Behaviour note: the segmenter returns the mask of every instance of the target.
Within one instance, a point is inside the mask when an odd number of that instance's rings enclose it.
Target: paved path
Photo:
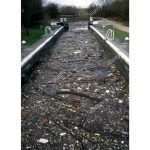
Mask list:
[[[57,43],[53,48],[52,53],[48,53],[47,56],[40,60],[40,63],[34,71],[26,84],[22,86],[22,150],[30,149],[39,150],[87,150],[91,149],[96,150],[128,150],[129,146],[128,139],[128,84],[114,65],[108,65],[110,60],[97,41],[87,28],[87,22],[78,22],[76,23],[70,24],[70,30],[62,35],[59,39]],[[72,94],[64,94],[68,92]]]
[[[117,28],[123,31],[128,32],[129,32],[129,27],[124,25],[121,23],[117,21],[110,20],[103,18],[104,19],[97,21],[100,23],[106,25],[112,25]]]

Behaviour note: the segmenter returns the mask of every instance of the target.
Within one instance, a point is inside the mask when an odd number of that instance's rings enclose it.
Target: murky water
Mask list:
[[[128,150],[128,123],[129,119],[128,112],[128,85],[124,78],[113,64],[109,66],[105,65],[111,60],[105,53],[94,36],[87,29],[87,22],[77,22],[70,24],[70,30],[66,32],[59,38],[57,43],[46,57],[40,61],[40,63],[34,71],[26,84],[22,86],[22,149],[51,150],[80,150],[84,149],[103,150]],[[88,97],[94,97],[97,99],[91,99]],[[65,94],[69,91],[72,91],[68,94]]]

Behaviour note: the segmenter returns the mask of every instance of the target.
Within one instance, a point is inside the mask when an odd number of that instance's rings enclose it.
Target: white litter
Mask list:
[[[98,92],[98,89],[95,89],[95,92]]]
[[[48,143],[49,140],[42,138],[41,138],[37,141],[44,144]]]
[[[119,100],[118,103],[122,104],[123,102],[123,100]]]
[[[62,136],[66,135],[65,131],[64,133],[60,133],[60,136]]]
[[[96,136],[100,136],[100,134],[96,133],[95,134]]]
[[[111,73],[107,75],[109,76],[107,77],[110,77],[114,75]]]
[[[79,81],[83,79],[80,77],[77,78],[78,82]]]
[[[78,87],[77,86],[77,90],[82,90],[82,88]]]
[[[106,93],[110,93],[110,91],[108,90],[106,90]]]
[[[61,89],[62,92],[70,92],[70,89]]]
[[[89,90],[89,87],[87,87],[86,90]]]
[[[77,130],[78,128],[79,127],[75,127],[73,128]]]
[[[74,54],[80,54],[82,52],[79,50],[77,51],[75,51]]]
[[[52,124],[52,122],[53,121],[49,120],[49,124]]]

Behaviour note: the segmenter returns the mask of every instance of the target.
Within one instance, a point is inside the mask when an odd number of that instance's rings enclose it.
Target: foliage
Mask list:
[[[22,0],[21,5],[21,17],[22,25],[26,27],[32,24],[33,24],[41,19],[42,19],[43,15],[42,2],[42,0]]]
[[[97,8],[99,6],[100,8],[101,6],[101,11],[99,8],[99,11],[96,11],[98,12],[93,15],[97,17],[99,16],[100,17],[108,18],[106,17],[117,18],[118,20],[125,21],[129,21],[129,0],[98,0],[98,6],[96,4],[92,3],[89,7],[88,9],[89,11],[90,12]]]
[[[97,5],[95,3],[91,3],[88,8],[88,11],[89,13],[97,8]]]
[[[61,6],[60,9],[60,14],[62,15],[66,15],[77,16],[78,14],[78,8],[74,6]]]
[[[46,7],[45,10],[46,8],[46,12],[49,17],[50,15],[50,18],[54,19],[58,17],[59,15],[59,8],[57,4],[53,3],[49,3]]]

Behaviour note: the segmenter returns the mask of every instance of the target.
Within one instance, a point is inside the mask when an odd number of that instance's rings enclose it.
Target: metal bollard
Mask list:
[[[94,22],[90,21],[88,23],[88,29],[90,29],[90,25],[93,25],[93,23]]]

